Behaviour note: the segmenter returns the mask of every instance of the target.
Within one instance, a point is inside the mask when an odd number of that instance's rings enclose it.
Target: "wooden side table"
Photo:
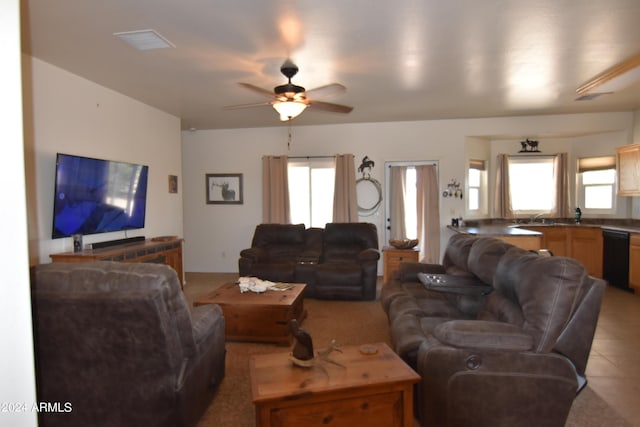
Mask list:
[[[419,250],[415,248],[409,249],[397,249],[390,246],[383,247],[383,283],[386,284],[390,282],[394,274],[398,269],[401,262],[418,262],[419,258]]]
[[[414,422],[413,411],[413,387],[420,379],[419,375],[408,366],[384,342],[363,346],[349,346],[339,347],[343,351],[330,353],[330,358],[343,366],[321,361],[320,366],[305,368],[293,366],[289,353],[277,353],[254,355],[250,360],[250,373],[253,401],[256,408],[256,426],[261,427],[317,427],[329,425],[336,427],[372,426],[399,427],[412,427]],[[375,350],[375,354],[367,354],[366,350]]]

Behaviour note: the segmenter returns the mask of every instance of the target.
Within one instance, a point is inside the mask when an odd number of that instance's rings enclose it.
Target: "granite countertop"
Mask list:
[[[543,228],[550,227],[569,227],[592,228],[599,228],[608,230],[623,231],[634,233],[640,233],[640,227],[631,225],[607,224],[595,224],[557,223],[536,223],[506,224],[483,224],[471,226],[459,227],[454,227],[448,224],[447,228],[455,232],[460,233],[477,235],[498,236],[539,236],[543,234],[540,232],[526,229],[529,227]]]
[[[448,224],[447,228],[457,233],[478,235],[491,236],[520,236],[525,237],[529,236],[533,237],[542,236],[543,233],[536,231],[521,228],[521,225],[487,225],[464,227],[455,227]]]

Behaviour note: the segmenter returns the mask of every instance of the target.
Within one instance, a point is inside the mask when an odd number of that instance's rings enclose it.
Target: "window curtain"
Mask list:
[[[390,237],[393,239],[403,239],[407,238],[405,218],[405,203],[406,177],[407,166],[390,166],[390,197],[389,201],[390,209],[389,215],[390,223]]]
[[[333,211],[333,222],[358,222],[359,220],[357,205],[357,200],[355,170],[354,154],[335,155],[335,181]]]
[[[555,200],[554,207],[551,212],[551,215],[560,218],[567,218],[571,216],[569,205],[569,193],[568,160],[568,153],[560,153],[554,157],[555,191]]]
[[[427,263],[439,263],[440,259],[440,233],[439,210],[439,193],[437,179],[436,165],[421,165],[416,167],[417,199],[417,227],[420,249],[419,257],[421,261]]]
[[[264,156],[262,159],[263,176],[262,182],[263,190],[262,194],[263,208],[262,223],[275,223],[286,224],[290,223],[290,212],[288,182],[288,156]]]
[[[509,179],[509,160],[507,154],[499,154],[497,157],[496,178],[494,204],[494,214],[499,217],[504,219],[513,217],[513,211],[511,207],[511,199]]]

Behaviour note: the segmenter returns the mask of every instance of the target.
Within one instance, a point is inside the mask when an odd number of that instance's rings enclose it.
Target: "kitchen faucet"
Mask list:
[[[538,213],[540,214],[533,215],[530,217],[529,222],[530,223],[535,223],[537,219],[543,216],[545,214],[543,213]],[[544,222],[544,221],[545,220],[541,221]]]

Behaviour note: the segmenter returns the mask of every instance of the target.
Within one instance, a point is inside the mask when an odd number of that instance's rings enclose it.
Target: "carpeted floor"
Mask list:
[[[373,342],[389,342],[387,319],[378,301],[360,302],[326,301],[307,299],[304,304],[309,314],[302,324],[311,334],[316,348],[326,347],[333,338],[340,344],[361,344]],[[199,422],[198,427],[255,427],[254,407],[252,403],[248,368],[250,355],[274,352],[288,352],[289,348],[270,344],[227,342],[227,353],[225,377],[211,404]],[[626,427],[631,426],[587,386],[575,400],[566,425],[572,427],[595,427],[606,426]],[[225,274],[188,273],[185,295],[191,301],[199,295],[209,291],[229,280],[235,280],[237,276]]]

